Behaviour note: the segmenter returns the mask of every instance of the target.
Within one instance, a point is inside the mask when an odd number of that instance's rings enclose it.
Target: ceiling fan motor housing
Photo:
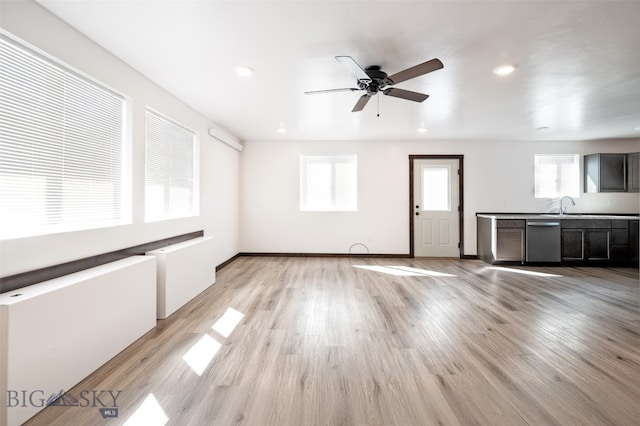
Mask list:
[[[387,74],[383,71],[381,71],[381,67],[377,65],[372,65],[365,68],[366,74],[371,78],[371,82],[358,81],[358,84],[361,89],[366,89],[368,95],[375,95],[382,89],[389,84],[391,84]]]

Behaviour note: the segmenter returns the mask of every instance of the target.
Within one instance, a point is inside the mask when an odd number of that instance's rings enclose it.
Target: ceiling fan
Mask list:
[[[443,68],[443,64],[439,59],[435,58],[418,65],[414,66],[389,76],[377,65],[372,65],[363,69],[351,56],[336,56],[335,58],[357,78],[357,88],[345,88],[311,91],[304,92],[307,94],[317,94],[348,91],[366,91],[366,94],[362,95],[353,108],[352,112],[357,112],[362,110],[373,96],[381,92],[385,95],[418,102],[422,102],[427,99],[429,95],[387,86],[393,86],[396,84]]]

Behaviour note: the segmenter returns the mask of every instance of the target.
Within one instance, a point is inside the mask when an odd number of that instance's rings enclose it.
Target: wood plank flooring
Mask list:
[[[96,407],[48,407],[29,421],[27,425],[122,425],[129,419],[144,418],[140,424],[205,425],[640,425],[640,291],[638,268],[494,267],[475,260],[419,259],[240,257],[218,272],[217,283],[68,392],[75,396],[83,390],[118,390],[118,417],[104,419]],[[230,307],[244,315],[228,337],[211,328]],[[201,365],[200,375],[182,358],[193,346],[207,348],[212,360]],[[154,414],[164,421],[153,423]],[[140,406],[156,408],[143,412]]]

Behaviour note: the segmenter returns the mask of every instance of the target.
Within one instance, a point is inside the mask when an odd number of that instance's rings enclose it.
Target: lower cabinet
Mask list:
[[[639,263],[640,241],[640,222],[636,219],[631,220],[619,219],[589,219],[561,218],[561,262],[567,264],[577,263],[599,265],[633,265],[637,267]],[[525,220],[515,219],[500,219],[478,218],[478,258],[488,263],[514,262],[525,263],[526,245]]]
[[[637,266],[640,260],[639,254],[640,240],[640,235],[639,231],[640,225],[640,221],[636,220],[631,220],[633,221],[629,221],[629,257],[631,263]]]
[[[610,260],[611,234],[611,229],[586,229],[585,254],[586,260],[591,261],[605,261]]]
[[[495,261],[516,261],[520,262],[524,261],[525,255],[525,220],[496,220],[496,252]]]
[[[525,230],[516,228],[498,228],[497,231],[496,254],[496,260],[501,261],[523,261],[524,259]]]
[[[562,261],[581,261],[585,260],[585,231],[582,229],[571,229],[573,228],[565,229],[561,229],[561,257]]]
[[[626,263],[634,261],[633,253],[634,249],[632,233],[629,228],[635,223],[637,228],[637,221],[619,220],[602,220],[598,219],[592,220],[569,220],[562,220],[562,261],[570,262],[575,261],[608,261],[620,263]]]
[[[630,228],[630,223],[633,221],[621,220],[612,220],[611,225],[611,235],[610,260],[618,262],[627,262],[631,261]]]
[[[477,254],[478,258],[488,263],[511,262],[523,262],[525,257],[525,220],[499,219],[493,219],[485,217],[478,217],[477,222]]]

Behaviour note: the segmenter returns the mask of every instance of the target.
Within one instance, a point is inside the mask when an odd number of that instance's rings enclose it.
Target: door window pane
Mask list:
[[[426,165],[422,167],[422,211],[451,211],[450,176],[450,167],[439,165]]]

